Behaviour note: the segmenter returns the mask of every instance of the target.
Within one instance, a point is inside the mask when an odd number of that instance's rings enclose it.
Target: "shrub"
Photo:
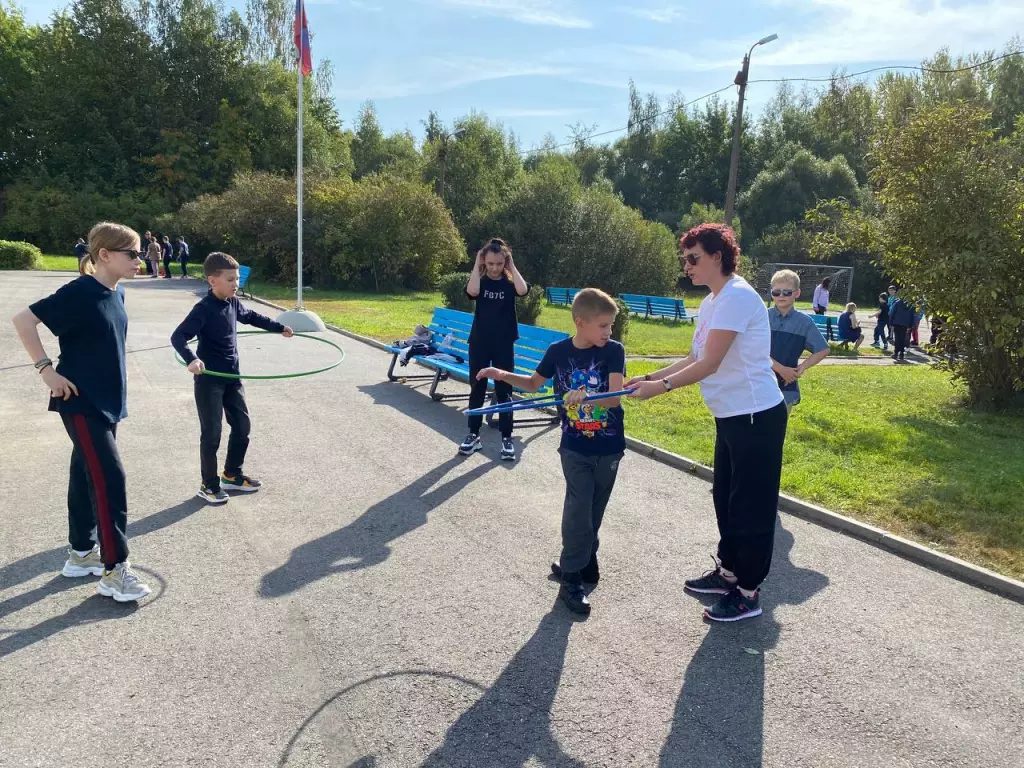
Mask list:
[[[628,307],[624,301],[616,296],[615,301],[619,310],[614,322],[612,330],[612,338],[620,343],[624,343],[627,336],[630,320],[630,312]]]
[[[442,276],[439,285],[445,307],[456,310],[470,312],[474,311],[474,304],[464,292],[469,278],[469,273],[452,273]]]
[[[41,251],[32,243],[0,240],[0,269],[14,270],[35,269],[40,267]]]
[[[523,324],[534,325],[539,317],[542,310],[545,296],[544,289],[537,285],[531,285],[527,294],[521,297],[517,297],[517,311],[518,321]]]

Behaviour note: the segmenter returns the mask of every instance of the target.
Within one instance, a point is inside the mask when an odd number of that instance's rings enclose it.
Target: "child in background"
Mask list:
[[[878,297],[878,310],[873,316],[876,320],[876,324],[874,333],[874,337],[871,347],[879,348],[881,342],[881,347],[884,351],[888,351],[888,346],[887,327],[889,323],[889,297],[887,293],[881,293]]]
[[[120,280],[132,277],[138,272],[141,255],[139,234],[124,225],[101,222],[89,232],[89,255],[80,265],[81,276],[18,314],[13,320],[19,336],[50,393],[49,410],[59,413],[73,445],[67,498],[70,552],[61,574],[67,577],[101,576],[96,592],[119,602],[137,601],[150,593],[150,588],[139,580],[128,564],[126,476],[116,444],[117,425],[127,416],[126,399],[127,387],[125,345],[128,320]],[[58,339],[61,353],[56,367],[44,350],[37,327],[42,322]]]
[[[172,277],[171,270],[173,251],[169,236],[164,235],[162,239],[161,249],[162,253],[162,259],[165,279],[169,279]]]
[[[841,342],[853,342],[854,346],[854,351],[856,354],[860,346],[864,340],[864,335],[860,327],[860,323],[856,315],[856,304],[851,302],[847,304],[845,310],[838,319],[839,337]]]
[[[585,288],[573,300],[572,313],[577,332],[573,337],[551,345],[532,375],[522,375],[492,367],[481,369],[476,378],[508,383],[525,391],[537,392],[548,378],[553,380],[555,393],[563,398],[565,404],[559,408],[563,433],[559,450],[566,488],[562,520],[562,548],[559,562],[552,564],[551,570],[560,581],[559,595],[571,612],[583,615],[590,614],[591,606],[584,584],[596,584],[600,578],[597,558],[599,531],[625,449],[623,414],[619,398],[582,402],[590,394],[622,390],[625,373],[625,351],[621,344],[611,339],[611,331],[618,309],[614,299],[598,289]]]
[[[793,406],[800,402],[800,392],[797,381],[803,374],[829,354],[830,348],[813,320],[805,314],[794,310],[794,304],[801,294],[799,274],[790,270],[781,270],[772,275],[771,290],[774,306],[768,311],[771,334],[771,353],[772,365],[787,405],[787,410],[791,412]],[[805,350],[812,354],[801,363],[799,358]]]
[[[251,424],[241,380],[202,375],[205,370],[238,375],[239,359],[237,348],[237,321],[291,337],[293,330],[257,312],[246,309],[237,298],[239,275],[238,261],[226,254],[214,251],[204,261],[204,270],[210,289],[209,294],[198,303],[171,336],[171,343],[195,376],[194,391],[201,428],[200,448],[202,484],[197,496],[213,504],[225,504],[229,499],[222,487],[243,492],[257,492],[263,484],[244,474],[242,468],[248,445]],[[224,417],[231,427],[224,473],[218,476],[218,454]],[[187,347],[188,341],[198,336],[197,354]]]

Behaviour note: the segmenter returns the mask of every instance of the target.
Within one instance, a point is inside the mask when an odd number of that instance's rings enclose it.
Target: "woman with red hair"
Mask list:
[[[705,402],[716,418],[713,497],[720,536],[715,569],[684,584],[693,593],[723,595],[718,603],[704,610],[707,619],[730,622],[761,615],[759,587],[769,572],[773,549],[787,411],[770,359],[771,334],[767,309],[759,294],[736,271],[740,253],[732,228],[718,224],[704,224],[688,231],[681,239],[683,267],[694,285],[706,285],[712,292],[702,301],[691,351],[688,358],[652,374],[629,380],[626,387],[637,387],[632,398],[647,399],[686,385],[698,384]]]

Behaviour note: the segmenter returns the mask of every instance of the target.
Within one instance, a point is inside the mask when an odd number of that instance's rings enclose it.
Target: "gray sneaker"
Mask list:
[[[69,556],[61,572],[64,577],[77,578],[88,576],[102,576],[104,572],[104,565],[100,557],[99,548],[95,547],[84,556],[80,556],[73,550],[68,551]]]
[[[111,597],[118,602],[126,602],[137,601],[150,594],[151,590],[147,585],[141,582],[131,569],[127,561],[116,565],[112,571],[105,572],[97,587],[97,592],[104,596]]]

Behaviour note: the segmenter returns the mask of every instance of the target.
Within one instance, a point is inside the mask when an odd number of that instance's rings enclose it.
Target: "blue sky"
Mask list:
[[[538,145],[549,132],[564,142],[570,125],[580,122],[606,131],[626,124],[628,80],[663,97],[679,92],[688,100],[730,84],[749,45],[768,34],[778,33],[780,39],[754,52],[751,79],[826,76],[839,67],[850,71],[889,64],[916,64],[945,45],[955,54],[1002,48],[1013,35],[1024,34],[1024,0],[726,0],[716,3],[687,0],[325,0],[306,0],[314,64],[326,57],[334,64],[337,107],[349,127],[361,102],[373,99],[385,130],[409,129],[422,136],[421,122],[432,108],[448,123],[474,109],[500,121],[516,132],[524,149]],[[18,0],[30,21],[42,21],[65,1]],[[775,86],[764,84],[748,88],[748,105],[756,113],[772,96]],[[244,9],[244,0],[228,3]],[[734,90],[722,95],[734,100]]]

